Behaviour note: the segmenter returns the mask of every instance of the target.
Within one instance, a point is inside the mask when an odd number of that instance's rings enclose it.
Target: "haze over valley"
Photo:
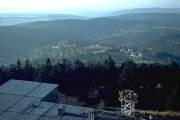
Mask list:
[[[0,37],[1,41],[0,48],[0,64],[9,63],[14,61],[17,59],[22,59],[29,58],[33,61],[38,61],[50,57],[56,62],[60,59],[66,58],[74,60],[78,58],[86,62],[99,62],[110,55],[119,63],[128,59],[132,59],[138,62],[151,62],[155,61],[164,62],[168,62],[172,61],[180,62],[180,22],[179,24],[180,16],[180,9],[173,8],[171,9],[151,8],[144,9],[141,13],[142,9],[134,9],[118,12],[114,12],[103,17],[87,17],[71,15],[55,14],[6,14],[1,14],[0,21],[5,21],[0,23]],[[58,43],[59,48],[53,48],[53,46],[57,46]]]

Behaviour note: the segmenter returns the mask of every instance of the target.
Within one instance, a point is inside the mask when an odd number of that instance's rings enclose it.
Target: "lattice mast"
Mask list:
[[[119,91],[119,97],[118,99],[121,103],[121,113],[122,115],[135,116],[135,105],[137,102],[137,97],[138,97],[136,93],[132,90],[121,90],[123,91]]]

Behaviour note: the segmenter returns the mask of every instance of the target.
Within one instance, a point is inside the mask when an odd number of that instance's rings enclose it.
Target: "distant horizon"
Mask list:
[[[111,13],[120,12],[131,10],[142,9],[180,9],[180,8],[171,8],[155,7],[150,7],[142,8],[144,7],[141,7],[137,8],[123,9],[119,9],[111,11],[103,11],[105,12],[101,11],[82,11],[66,12],[59,11],[58,13],[58,11],[54,12],[50,11],[52,12],[42,12],[44,11],[40,12],[33,11],[31,12],[15,12],[17,11],[11,12],[13,11],[9,12],[4,12],[0,11],[0,14],[38,14],[36,15],[40,14],[44,15],[48,14],[63,15],[67,15],[82,16],[86,16],[84,17],[88,16],[86,17],[91,16],[101,16],[106,15]]]
[[[83,15],[81,16],[87,15],[91,15],[89,16],[96,15],[102,15],[113,12],[131,9],[142,8],[180,8],[180,1],[178,0],[158,0],[154,1],[150,0],[104,0],[56,0],[8,0],[0,0],[0,13],[49,13],[67,14],[78,15]]]

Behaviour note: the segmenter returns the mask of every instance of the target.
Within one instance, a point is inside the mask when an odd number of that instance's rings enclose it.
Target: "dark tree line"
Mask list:
[[[94,63],[85,64],[81,61],[77,60],[72,63],[70,60],[64,59],[56,65],[52,64],[50,59],[48,58],[44,64],[33,66],[27,59],[24,64],[18,59],[16,64],[12,64],[8,66],[0,66],[0,83],[2,84],[10,79],[17,79],[43,82],[59,84],[59,91],[69,96],[78,97],[80,101],[84,101],[88,105],[97,105],[101,101],[105,102],[107,106],[119,106],[118,97],[118,91],[124,89],[128,89],[135,90],[139,97],[138,99],[139,101],[137,107],[141,109],[170,110],[180,110],[180,106],[179,102],[180,100],[180,67],[178,63],[173,62],[170,64],[166,64],[166,65],[158,63],[147,64],[143,63],[141,64],[137,64],[131,60],[124,62],[119,66],[115,66],[114,60],[110,56],[102,63],[92,64]]]

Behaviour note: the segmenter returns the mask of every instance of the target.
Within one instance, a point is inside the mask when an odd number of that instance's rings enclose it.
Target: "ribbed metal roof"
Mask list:
[[[13,105],[9,108],[3,111],[0,111],[0,120],[22,120],[26,119],[24,120],[88,120],[88,113],[90,113],[94,111],[94,109],[85,107],[77,106],[62,104],[50,103],[48,102],[36,101],[37,99],[33,97],[25,97]],[[132,119],[118,115],[111,114],[106,112],[98,111],[100,112],[96,113],[96,118],[97,116],[98,120],[134,120]],[[58,116],[58,108],[64,108],[65,112],[65,114],[61,116]]]
[[[43,102],[40,101],[36,103],[35,102],[34,106],[31,107],[27,110],[23,112],[25,113],[35,115],[42,115],[54,106],[52,105],[55,105],[55,103],[51,103]]]
[[[15,120],[15,117],[18,116],[19,113],[14,112],[10,112],[6,111],[7,112],[2,112],[4,113],[0,115],[0,119],[3,120],[13,120],[14,119]]]
[[[36,82],[25,81],[19,80],[14,80],[12,79],[2,85],[0,87],[0,92],[5,93],[14,94],[21,95],[25,95],[32,91],[34,89],[39,85],[42,83]]]
[[[24,113],[31,108],[32,108],[35,103],[38,102],[39,98],[31,97],[25,97],[23,98],[17,102],[15,103],[17,104],[15,104],[8,109],[8,111],[11,111]]]
[[[0,110],[0,115],[3,111],[4,110]]]
[[[39,116],[35,115],[25,114],[14,112],[7,112],[3,113],[0,117],[1,120],[35,120],[39,118]]]
[[[19,80],[16,80],[12,79],[0,86],[0,92],[2,93],[6,93],[19,95],[23,95],[35,97],[43,97],[50,93],[53,90],[59,86],[56,84],[50,84],[46,83],[34,82]]]
[[[28,96],[39,97],[43,97],[50,93],[52,90],[58,87],[59,86],[55,84],[41,83],[38,87],[28,94]]]
[[[13,105],[18,101],[24,97],[22,96],[20,96],[8,94],[0,93],[0,110],[6,110],[7,109]]]
[[[59,104],[58,108],[64,108],[65,112],[73,114],[80,115],[92,112],[93,110],[94,112],[94,109],[80,106],[76,106],[63,104]]]
[[[0,87],[0,120],[88,120],[88,113],[96,112],[95,111],[95,109],[86,107],[69,105],[65,104],[61,104],[46,102],[40,101],[42,97],[48,94],[49,92],[57,87],[57,85],[53,84],[42,83],[36,82],[23,81],[15,80],[10,80],[10,81],[1,86]],[[99,111],[95,113],[98,120],[133,120],[133,119],[125,117],[122,116],[117,114],[113,114],[103,111]],[[65,113],[65,114],[61,116],[59,115],[58,114],[58,109],[63,109]],[[19,88],[21,85],[23,89]],[[27,86],[27,89],[23,91],[24,90]],[[6,88],[6,87],[10,87],[11,88]]]

